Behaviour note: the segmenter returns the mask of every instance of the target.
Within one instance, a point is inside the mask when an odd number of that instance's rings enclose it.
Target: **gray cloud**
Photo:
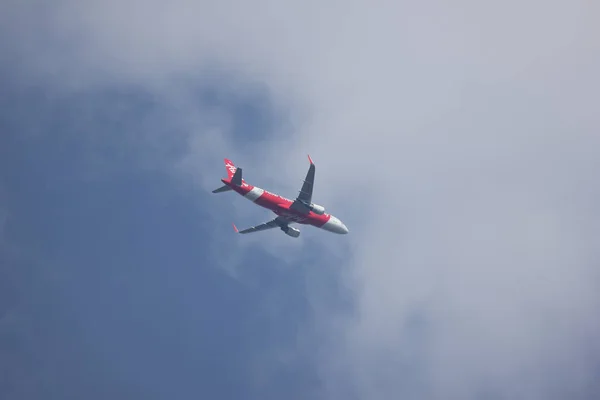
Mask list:
[[[2,248],[4,243],[5,237],[5,231],[8,218],[8,212],[6,208],[4,197],[4,189],[0,184],[0,249]]]
[[[352,250],[340,278],[354,290],[355,313],[338,315],[327,308],[323,288],[315,289],[311,301],[322,311],[316,321],[322,340],[322,376],[329,396],[352,393],[361,398],[389,398],[403,393],[409,398],[590,398],[598,394],[600,320],[596,311],[600,303],[597,265],[600,234],[597,207],[600,196],[596,183],[600,144],[598,107],[600,52],[597,7],[589,2],[512,1],[493,4],[467,1],[412,4],[401,2],[221,2],[209,5],[186,1],[164,2],[117,1],[60,2],[35,19],[31,4],[4,4],[3,36],[23,45],[16,48],[5,43],[27,79],[54,80],[68,90],[114,82],[138,83],[168,97],[182,98],[169,82],[180,74],[195,76],[216,64],[243,80],[266,82],[273,100],[291,108],[289,136],[259,143],[247,150],[228,148],[231,138],[212,140],[222,153],[228,151],[257,176],[266,176],[276,164],[282,173],[274,178],[275,189],[293,193],[306,167],[301,161],[309,151],[318,164],[317,198],[350,225]],[[191,155],[179,166],[196,165],[198,156],[218,152],[207,148],[205,129],[191,137]],[[205,170],[213,180],[220,165]],[[326,239],[333,248],[338,241]]]

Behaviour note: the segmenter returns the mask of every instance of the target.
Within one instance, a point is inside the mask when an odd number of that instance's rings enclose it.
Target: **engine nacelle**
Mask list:
[[[315,214],[319,215],[323,215],[325,212],[325,208],[322,206],[315,204],[311,204],[310,208]]]
[[[293,227],[288,226],[280,228],[283,230],[281,231],[283,231],[288,235],[295,238],[299,237],[301,231]]]

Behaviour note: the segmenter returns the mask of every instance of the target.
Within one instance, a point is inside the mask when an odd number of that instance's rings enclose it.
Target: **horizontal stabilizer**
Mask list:
[[[241,186],[242,184],[242,169],[238,167],[235,172],[231,179],[231,183],[237,186]]]
[[[220,193],[229,191],[233,190],[232,188],[226,185],[225,185],[221,187],[212,191],[212,193]]]

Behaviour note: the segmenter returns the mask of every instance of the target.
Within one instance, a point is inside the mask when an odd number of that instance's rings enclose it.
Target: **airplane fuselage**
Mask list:
[[[230,184],[232,179],[221,179],[222,182],[247,199],[264,208],[271,210],[277,215],[283,217],[291,222],[300,224],[309,225],[326,230],[333,233],[344,234],[348,233],[346,226],[336,217],[328,213],[318,214],[312,211],[304,213],[289,208],[294,202],[291,200],[258,187],[250,185],[244,181],[240,186]]]

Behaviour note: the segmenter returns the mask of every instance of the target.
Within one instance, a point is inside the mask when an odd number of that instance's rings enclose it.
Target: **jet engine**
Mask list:
[[[310,208],[315,214],[319,215],[323,215],[325,212],[325,208],[322,206],[315,204],[311,203]]]
[[[297,238],[300,234],[300,230],[297,229],[289,226],[284,226],[286,227],[282,227],[281,230],[291,237]]]

